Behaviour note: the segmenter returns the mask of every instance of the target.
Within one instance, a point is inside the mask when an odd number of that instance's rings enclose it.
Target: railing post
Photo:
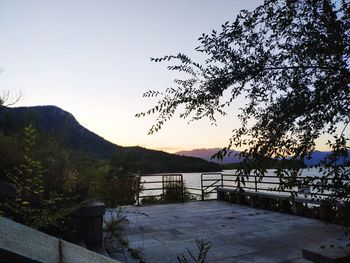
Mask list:
[[[204,201],[204,197],[203,182],[203,174],[201,174],[201,195],[202,201]]]
[[[162,199],[164,199],[165,190],[164,187],[164,173],[162,176]]]
[[[141,176],[137,176],[137,190],[136,188],[137,194],[137,204],[139,207],[140,203],[140,198],[139,194],[140,196],[141,182]]]
[[[255,180],[255,190],[257,193],[257,176],[254,176]]]
[[[183,176],[181,173],[181,186],[182,198],[182,202],[186,201],[184,199],[184,187]]]
[[[221,187],[223,188],[224,187],[223,182],[223,173],[221,173]]]

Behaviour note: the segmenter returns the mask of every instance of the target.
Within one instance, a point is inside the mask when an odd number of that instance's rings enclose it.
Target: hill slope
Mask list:
[[[212,171],[220,170],[220,165],[197,158],[180,156],[159,151],[150,150],[140,147],[123,147],[112,143],[92,132],[80,125],[73,115],[55,106],[35,106],[28,107],[4,108],[0,110],[0,132],[7,135],[10,135],[15,132],[21,132],[25,126],[31,124],[36,128],[39,133],[43,133],[53,137],[64,145],[67,149],[79,151],[89,154],[97,158],[108,159],[115,155],[128,155],[128,160],[132,163],[133,171],[150,172],[189,172]]]
[[[108,157],[114,153],[123,150],[123,147],[111,143],[94,133],[79,124],[72,114],[69,113],[56,106],[36,106],[32,107],[28,107],[6,108],[0,111],[0,130],[9,133],[12,131],[18,131],[31,124],[39,131],[52,136],[60,140],[63,144],[72,149],[82,151],[93,154],[97,157],[102,158]]]

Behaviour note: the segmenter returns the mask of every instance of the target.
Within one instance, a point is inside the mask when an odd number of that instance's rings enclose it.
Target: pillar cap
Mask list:
[[[102,202],[95,200],[87,200],[80,204],[72,213],[72,215],[82,217],[91,217],[103,215],[105,214],[105,204]]]

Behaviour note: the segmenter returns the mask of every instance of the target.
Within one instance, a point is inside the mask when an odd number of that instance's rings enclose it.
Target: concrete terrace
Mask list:
[[[127,213],[130,223],[126,231],[126,237],[129,241],[129,246],[133,248],[140,248],[144,253],[144,258],[147,263],[160,262],[177,262],[177,256],[182,253],[186,253],[186,248],[197,254],[196,238],[210,240],[212,244],[206,262],[264,262],[268,263],[279,262],[310,262],[302,259],[302,248],[311,247],[320,247],[321,245],[333,243],[338,239],[344,237],[344,228],[336,225],[328,225],[318,220],[291,215],[218,201],[197,201],[187,203],[154,205],[135,207],[137,206],[127,206]]]

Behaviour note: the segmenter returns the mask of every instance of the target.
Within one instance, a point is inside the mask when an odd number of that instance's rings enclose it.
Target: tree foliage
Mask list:
[[[214,30],[209,34],[204,34],[199,38],[200,44],[195,50],[204,54],[207,60],[200,64],[183,54],[152,58],[156,62],[176,62],[168,67],[169,70],[187,74],[188,78],[174,80],[175,86],[164,91],[147,91],[143,97],[156,97],[160,99],[155,106],[145,112],[137,113],[137,117],[153,114],[158,114],[156,122],[151,128],[149,133],[157,132],[181,107],[180,117],[195,120],[206,118],[215,123],[217,114],[225,115],[228,106],[232,105],[240,97],[244,97],[246,102],[238,115],[242,126],[234,130],[228,146],[216,155],[219,159],[230,152],[231,147],[242,147],[246,149],[241,154],[247,165],[242,174],[248,175],[251,171],[251,163],[259,163],[267,157],[300,159],[309,158],[311,153],[315,148],[315,140],[325,134],[334,139],[328,142],[336,155],[348,155],[348,144],[347,127],[350,121],[350,2],[346,0],[337,1],[327,0],[268,0],[252,11],[242,10],[233,22],[225,22],[219,32]],[[338,166],[333,162],[329,162],[331,167]],[[263,175],[266,171],[258,173]]]

